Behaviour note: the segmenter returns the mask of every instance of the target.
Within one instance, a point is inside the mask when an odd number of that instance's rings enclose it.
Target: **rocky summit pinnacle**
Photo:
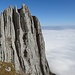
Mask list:
[[[28,7],[24,4],[23,3],[22,8],[18,9],[17,8],[17,7],[12,8],[11,6],[3,11],[0,15],[0,61],[4,62],[8,62],[13,63],[16,71],[22,71],[26,74],[33,75],[55,75],[51,73],[46,59],[45,52],[45,45],[41,29],[40,23],[37,18],[36,16],[32,16],[29,11]]]

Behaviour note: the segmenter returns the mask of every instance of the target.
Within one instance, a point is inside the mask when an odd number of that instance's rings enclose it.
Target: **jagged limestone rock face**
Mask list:
[[[37,17],[31,15],[27,6],[23,4],[21,9],[17,9],[17,7],[12,8],[11,6],[3,11],[0,15],[0,61],[5,62],[10,62],[14,64],[16,71],[18,71],[22,70],[24,72],[28,74],[28,73],[32,75],[52,75],[52,73],[51,73],[46,59],[45,52],[45,45],[44,40],[43,38],[41,29],[40,24],[37,18]]]

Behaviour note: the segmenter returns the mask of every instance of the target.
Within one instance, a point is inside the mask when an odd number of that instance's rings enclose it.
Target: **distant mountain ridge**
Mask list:
[[[75,29],[75,26],[74,25],[70,26],[72,25],[68,26],[42,26],[42,29],[45,30],[58,30],[71,29]]]

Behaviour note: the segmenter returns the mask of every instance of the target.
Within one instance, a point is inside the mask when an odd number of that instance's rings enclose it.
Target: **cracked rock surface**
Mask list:
[[[17,9],[17,7],[12,8],[11,6],[3,11],[0,15],[0,61],[9,62],[13,63],[15,67],[16,71],[20,71],[21,70],[27,74],[30,73],[28,74],[35,75],[55,75],[51,73],[46,59],[45,52],[45,45],[41,29],[40,23],[37,18],[38,17],[34,16],[31,15],[27,6],[23,4],[21,8],[22,9]]]

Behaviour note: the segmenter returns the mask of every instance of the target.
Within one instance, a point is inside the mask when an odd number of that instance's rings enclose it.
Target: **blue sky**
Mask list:
[[[19,9],[21,7],[21,3],[22,5],[23,3],[27,5],[29,8],[32,15],[36,15],[40,21],[41,25],[44,26],[51,26],[66,25],[75,25],[75,0],[0,0],[0,12],[4,10],[6,8],[11,5],[13,6],[16,5]]]

